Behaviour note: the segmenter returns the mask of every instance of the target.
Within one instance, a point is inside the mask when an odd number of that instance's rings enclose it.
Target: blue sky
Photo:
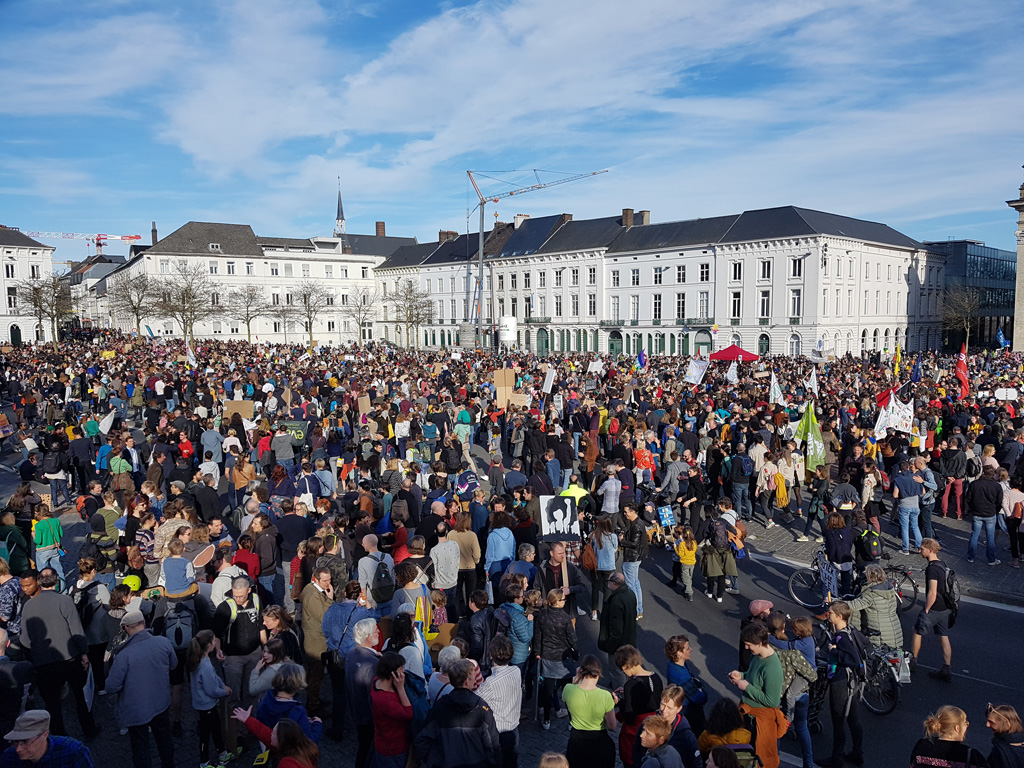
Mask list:
[[[892,0],[741,2],[730,0],[493,0],[479,3],[388,0],[224,0],[217,2],[122,0],[3,0],[0,4],[0,223],[25,229],[140,234],[147,243],[152,219],[164,235],[191,219],[247,223],[264,236],[330,235],[339,176],[351,232],[372,232],[374,220],[386,220],[388,233],[434,240],[439,229],[467,230],[467,211],[475,204],[464,170],[550,169],[567,173],[609,168],[608,174],[489,206],[487,219],[569,212],[580,218],[613,215],[625,207],[651,210],[653,221],[706,217],[789,203],[884,222],[919,239],[971,238],[1013,249],[1016,214],[1004,205],[1024,179],[1024,103],[1018,87],[1024,20],[1019,3]],[[60,241],[59,259],[85,256],[84,242]]]

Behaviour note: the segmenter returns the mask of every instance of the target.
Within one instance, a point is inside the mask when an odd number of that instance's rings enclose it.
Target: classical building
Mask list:
[[[252,335],[262,341],[296,341],[307,338],[304,318],[297,312],[288,313],[297,287],[307,280],[316,280],[331,291],[333,310],[325,312],[314,323],[313,338],[321,344],[338,344],[373,339],[374,312],[361,325],[345,307],[351,302],[359,302],[379,310],[379,302],[374,300],[374,268],[399,248],[416,244],[415,238],[386,236],[384,222],[377,222],[375,235],[347,234],[340,193],[335,230],[332,237],[288,238],[257,236],[250,225],[190,221],[160,240],[154,232],[154,244],[135,254],[123,266],[109,273],[98,287],[99,324],[109,324],[127,332],[135,331],[133,319],[113,316],[105,296],[120,275],[146,275],[151,281],[172,280],[179,264],[197,264],[207,271],[215,288],[210,302],[224,309],[195,328],[198,336],[246,338],[246,325],[234,315],[229,297],[232,291],[252,283],[263,287],[268,311],[252,322]],[[144,321],[156,336],[180,336],[181,330],[172,319],[152,317]]]
[[[375,269],[379,288],[392,290],[409,278],[437,304],[431,323],[419,329],[416,345],[430,347],[456,346],[481,307],[484,345],[493,346],[498,317],[516,317],[520,347],[544,354],[552,350],[669,354],[706,353],[734,343],[761,354],[802,354],[814,350],[833,355],[871,351],[935,348],[941,344],[940,302],[945,256],[883,224],[789,206],[705,219],[651,223],[649,212],[624,209],[621,216],[576,221],[569,213],[532,219],[518,215],[512,224],[498,224],[486,236],[482,303],[477,263],[478,234],[441,233],[438,243],[401,247]],[[380,318],[378,336],[403,342],[393,319]]]
[[[922,243],[928,250],[945,255],[945,287],[964,286],[974,289],[980,300],[980,307],[973,319],[969,342],[972,348],[993,347],[997,345],[996,336],[1000,327],[1008,340],[1012,341],[1017,269],[1017,256],[1015,252],[986,246],[983,242],[968,240],[950,240]],[[944,343],[947,348],[958,350],[965,337],[964,331],[946,328],[944,332]]]
[[[18,294],[18,285],[21,281],[36,278],[48,278],[53,272],[53,255],[55,248],[36,241],[16,229],[0,226],[0,259],[3,263],[3,273],[0,288],[4,295],[3,309],[0,315],[0,334],[4,341],[16,345],[33,340],[49,340],[48,328],[38,327],[28,308],[22,306]]]

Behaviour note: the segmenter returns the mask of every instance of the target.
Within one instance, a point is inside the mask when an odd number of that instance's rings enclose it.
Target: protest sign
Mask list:
[[[580,530],[575,498],[566,496],[540,496],[539,500],[542,513],[539,521],[540,529],[539,541],[580,541]]]
[[[235,413],[239,413],[243,420],[252,420],[254,415],[254,402],[246,400],[230,400],[225,403],[224,410],[224,419],[229,421]]]

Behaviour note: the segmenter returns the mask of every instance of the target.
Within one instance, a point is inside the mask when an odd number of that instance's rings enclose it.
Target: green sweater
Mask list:
[[[779,708],[783,689],[783,670],[779,657],[774,653],[763,660],[760,656],[753,655],[748,671],[744,674],[744,678],[749,684],[743,694],[742,701],[752,707]]]

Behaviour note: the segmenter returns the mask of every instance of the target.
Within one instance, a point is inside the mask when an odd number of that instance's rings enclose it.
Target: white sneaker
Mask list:
[[[578,607],[577,610],[579,616],[585,616],[587,612],[583,609]]]
[[[716,602],[721,603],[723,602],[723,598],[719,597],[717,599],[716,597]]]
[[[598,614],[596,613],[592,613],[591,616],[591,621],[595,622],[599,620],[598,618]]]
[[[735,588],[726,588],[726,593],[736,595],[740,594],[740,590]]]
[[[1000,560],[997,559],[992,562],[987,564],[990,566],[997,566],[1001,564]]]
[[[569,713],[567,709],[563,707],[554,713],[554,718],[563,718],[567,717]]]
[[[811,541],[809,537],[805,535],[801,535],[797,537],[796,541],[799,542],[806,542]]]
[[[767,531],[775,527],[775,523],[773,521],[769,521],[765,527]]]

